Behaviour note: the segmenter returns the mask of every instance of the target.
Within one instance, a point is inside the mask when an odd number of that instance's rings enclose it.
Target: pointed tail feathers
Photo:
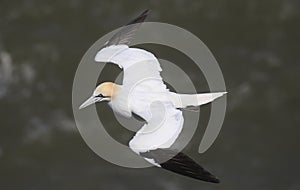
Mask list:
[[[216,93],[211,93],[193,94],[175,94],[176,98],[173,98],[173,101],[176,107],[179,108],[185,108],[191,106],[200,106],[209,103],[218,98],[228,93],[226,92],[214,92]]]

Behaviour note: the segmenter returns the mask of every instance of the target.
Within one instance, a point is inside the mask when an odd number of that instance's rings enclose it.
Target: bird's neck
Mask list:
[[[111,99],[113,99],[117,97],[119,95],[122,88],[122,86],[117,84],[113,83],[111,93]]]

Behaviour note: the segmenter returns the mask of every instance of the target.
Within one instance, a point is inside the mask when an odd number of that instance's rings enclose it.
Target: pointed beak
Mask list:
[[[99,102],[104,98],[92,96],[89,98],[83,103],[81,105],[79,108],[80,109],[86,108],[86,107],[91,105],[97,102]]]

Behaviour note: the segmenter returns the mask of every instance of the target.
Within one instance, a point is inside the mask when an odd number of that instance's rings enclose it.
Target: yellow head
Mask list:
[[[104,82],[97,86],[95,90],[94,91],[93,96],[99,96],[103,95],[102,96],[110,98],[110,99],[116,96],[117,95],[118,87],[115,83],[109,82]]]
[[[97,102],[106,101],[110,101],[116,96],[117,96],[119,90],[119,86],[117,84],[110,82],[104,82],[97,86],[93,93],[93,95],[82,104],[79,108],[80,109],[84,108],[88,106]]]

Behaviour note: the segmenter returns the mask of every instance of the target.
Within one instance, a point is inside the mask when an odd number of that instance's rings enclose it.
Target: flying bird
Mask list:
[[[214,183],[219,183],[219,179],[203,168],[182,152],[177,152],[171,148],[182,130],[184,119],[182,112],[183,109],[199,106],[209,103],[227,93],[225,92],[195,94],[180,94],[170,91],[164,83],[160,74],[162,70],[158,60],[152,53],[143,49],[129,47],[130,41],[139,27],[149,14],[149,10],[146,10],[134,20],[126,25],[109,40],[104,45],[96,55],[94,60],[97,62],[112,63],[117,65],[124,70],[124,75],[122,85],[109,82],[104,82],[96,87],[91,97],[82,104],[79,109],[84,108],[97,102],[101,102],[106,101],[113,111],[125,117],[132,118],[130,117],[137,116],[146,122],[130,141],[129,144],[130,149],[155,166],[163,168],[188,177]]]

